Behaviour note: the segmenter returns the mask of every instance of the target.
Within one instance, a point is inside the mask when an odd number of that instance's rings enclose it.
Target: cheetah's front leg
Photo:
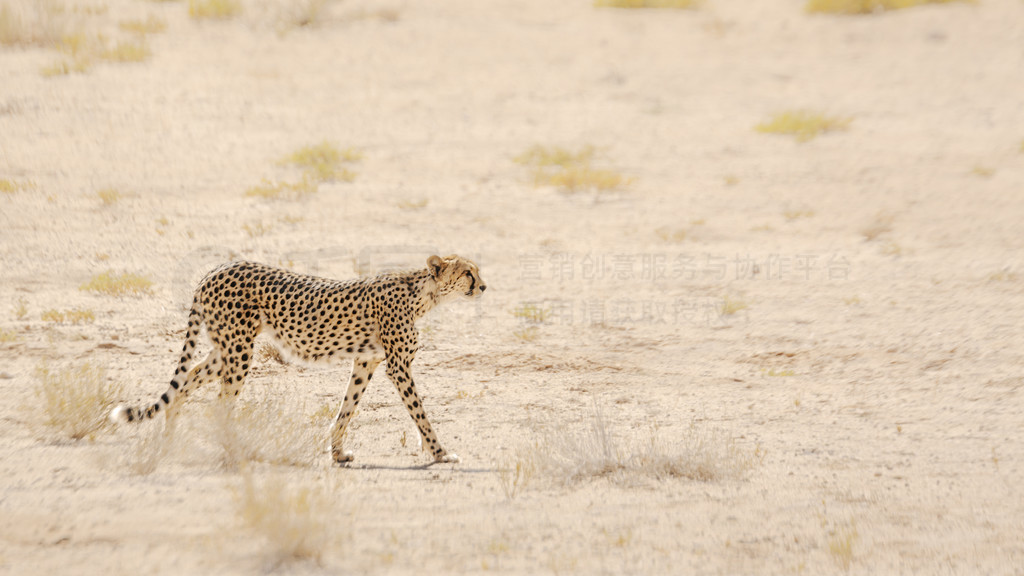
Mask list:
[[[424,409],[416,391],[410,370],[411,358],[400,357],[396,354],[387,358],[387,374],[397,388],[410,415],[416,424],[426,447],[431,451],[435,462],[448,462],[455,463],[459,462],[459,458],[456,454],[447,452],[440,444],[426,416]]]
[[[342,446],[349,422],[371,379],[374,371],[380,363],[379,359],[369,360],[356,359],[353,364],[352,374],[345,398],[332,430],[331,441],[331,450],[334,461],[338,463],[346,463],[352,461],[354,457],[352,451],[343,451]]]

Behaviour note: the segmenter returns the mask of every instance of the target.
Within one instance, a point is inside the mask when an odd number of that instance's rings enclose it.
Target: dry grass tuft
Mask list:
[[[86,323],[91,323],[95,321],[95,315],[92,310],[82,309],[74,309],[61,311],[54,309],[44,311],[41,315],[41,319],[47,321],[59,324],[69,324],[76,325]]]
[[[35,184],[30,181],[19,181],[8,179],[0,179],[0,193],[7,194],[14,194],[21,191],[31,190],[35,188]]]
[[[807,142],[822,134],[829,132],[846,130],[851,122],[850,118],[827,116],[820,113],[802,110],[784,112],[774,115],[769,121],[758,124],[755,128],[758,132],[788,135],[794,136],[798,142]]]
[[[859,534],[854,524],[850,524],[837,527],[830,532],[828,540],[828,546],[829,552],[835,562],[846,571],[850,569],[854,555],[854,549],[859,539]]]
[[[592,416],[582,423],[583,429],[567,429],[562,426],[544,429],[534,444],[515,450],[515,463],[504,463],[499,479],[506,494],[513,498],[538,474],[563,484],[572,484],[595,478],[607,478],[615,482],[628,484],[644,479],[661,480],[679,478],[708,482],[743,477],[763,460],[764,453],[759,447],[752,450],[741,447],[731,438],[716,430],[699,427],[694,423],[687,432],[669,443],[665,443],[655,427],[646,437],[621,439],[608,426],[599,407],[595,406]]]
[[[99,55],[99,58],[107,61],[121,63],[142,62],[150,58],[151,52],[144,38],[139,38],[134,40],[120,41],[112,47],[107,47],[103,48]]]
[[[36,369],[35,376],[39,382],[36,393],[41,405],[43,416],[43,424],[55,430],[63,436],[76,440],[93,437],[109,424],[107,416],[123,392],[123,387],[119,384],[107,382],[104,370],[86,363],[80,366],[54,370],[42,365]]]
[[[307,177],[298,182],[293,183],[280,181],[276,182],[264,179],[261,184],[250,188],[245,192],[244,196],[266,200],[296,200],[304,198],[311,195],[317,191],[317,183],[313,180]]]
[[[593,163],[597,150],[592,146],[585,146],[575,152],[559,147],[547,147],[536,145],[513,159],[517,163],[530,168],[534,186],[553,186],[568,192],[574,192],[587,190],[606,191],[622,188],[629,183],[625,177],[614,171],[595,168]]]
[[[231,19],[240,15],[242,11],[242,5],[236,0],[189,0],[188,5],[188,13],[190,18],[197,20],[226,20]]]
[[[206,422],[211,430],[203,431],[203,436],[209,438],[223,450],[223,464],[232,467],[251,462],[295,466],[310,466],[327,451],[328,429],[333,414],[331,410],[318,410],[311,416],[304,406],[291,405],[277,401],[251,402],[238,401],[232,409],[232,400],[219,400],[209,406]]]
[[[331,486],[287,482],[283,477],[274,475],[258,482],[251,471],[243,470],[242,485],[235,498],[239,518],[243,526],[265,539],[268,545],[266,549],[275,564],[296,560],[310,560],[320,562],[325,551],[336,542],[336,526],[351,524],[350,519],[339,514],[332,496],[336,492]]]
[[[0,343],[11,343],[19,341],[19,337],[15,331],[11,330],[4,329],[0,329]]]
[[[512,312],[515,317],[529,324],[541,324],[546,322],[550,317],[552,312],[549,308],[545,308],[536,303],[530,302],[524,302],[517,306]]]
[[[122,20],[118,24],[121,31],[143,35],[164,32],[167,26],[166,21],[153,15],[149,15],[145,20],[139,19]]]
[[[112,206],[118,203],[124,196],[124,194],[117,190],[112,188],[106,188],[97,191],[96,195],[103,206]]]
[[[728,296],[727,296],[722,300],[721,311],[721,316],[730,316],[749,308],[749,306],[745,301]]]
[[[809,13],[852,14],[868,14],[882,11],[904,9],[929,4],[942,4],[958,2],[976,3],[977,0],[808,0],[804,10]]]
[[[691,9],[700,6],[700,0],[594,0],[593,5],[597,7],[628,8],[645,8],[668,9]]]
[[[67,22],[69,17],[63,4],[53,0],[39,0],[29,4],[30,8],[20,11],[5,2],[0,4],[0,46],[20,46],[55,47],[67,31]]]
[[[263,342],[257,350],[256,355],[256,359],[261,362],[268,362],[272,361],[281,364],[287,363],[278,348],[273,345]]]
[[[79,289],[83,291],[93,292],[99,294],[114,296],[139,296],[152,294],[152,288],[153,282],[146,277],[131,273],[116,275],[111,271],[107,271],[93,277],[90,281],[82,284]]]
[[[318,182],[333,181],[351,182],[355,178],[355,174],[344,167],[344,164],[349,164],[361,160],[362,153],[352,148],[340,150],[332,144],[326,141],[319,144],[301,148],[281,160],[281,164],[300,168],[306,176]]]

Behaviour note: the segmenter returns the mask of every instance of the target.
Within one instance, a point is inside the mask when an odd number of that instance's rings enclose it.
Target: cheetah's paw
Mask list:
[[[351,451],[333,451],[332,454],[334,461],[339,464],[346,464],[352,462],[354,459],[354,453]]]
[[[435,459],[436,462],[441,463],[459,463],[460,459],[458,455],[454,453],[449,453]]]

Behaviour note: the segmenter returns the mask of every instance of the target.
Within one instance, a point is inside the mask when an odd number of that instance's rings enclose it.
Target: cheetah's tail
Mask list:
[[[188,367],[191,362],[200,328],[202,318],[198,301],[194,301],[190,312],[186,334],[186,339],[178,367],[167,391],[153,404],[147,408],[118,405],[109,414],[110,421],[115,424],[123,422],[140,422],[152,418],[162,409],[166,409],[174,402],[180,388],[185,385],[188,377]]]

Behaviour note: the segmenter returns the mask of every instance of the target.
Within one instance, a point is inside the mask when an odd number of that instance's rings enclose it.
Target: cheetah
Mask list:
[[[415,322],[436,306],[462,297],[479,298],[487,288],[475,263],[455,255],[444,257],[429,256],[426,269],[341,281],[301,274],[252,262],[231,262],[213,270],[199,284],[192,302],[183,350],[169,388],[148,408],[117,406],[109,416],[115,422],[140,422],[154,417],[163,410],[170,425],[182,400],[206,382],[221,380],[220,395],[233,399],[240,392],[253,359],[254,340],[260,332],[268,336],[285,355],[305,362],[329,364],[352,360],[352,369],[346,395],[331,430],[331,452],[334,461],[342,465],[353,460],[352,453],[341,448],[346,429],[378,365],[386,359],[386,374],[398,390],[408,412],[419,429],[424,448],[429,449],[435,462],[459,462],[458,456],[443,449],[428,420],[413,380],[410,368],[418,347]],[[201,363],[189,369],[201,329],[203,324],[214,349]]]

